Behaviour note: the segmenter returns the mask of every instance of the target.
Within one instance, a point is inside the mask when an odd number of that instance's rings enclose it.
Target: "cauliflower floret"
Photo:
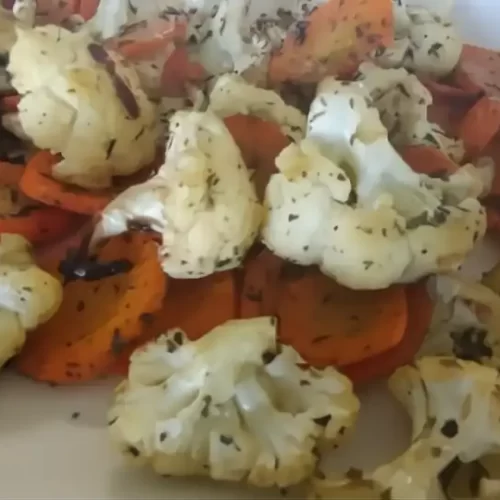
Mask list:
[[[485,365],[500,369],[500,296],[492,290],[480,283],[473,283],[466,281],[458,276],[450,275],[437,278],[435,294],[437,298],[435,311],[428,334],[417,356],[440,355],[453,355],[462,359],[473,360]],[[491,276],[498,271],[498,267]]]
[[[109,414],[111,435],[123,452],[140,463],[149,462],[158,473],[173,475],[207,475],[218,480],[236,481],[245,479],[250,483],[261,487],[276,486],[284,487],[301,482],[312,473],[317,461],[316,446],[337,441],[354,422],[359,408],[359,403],[352,390],[351,381],[331,368],[320,370],[303,367],[301,358],[291,347],[279,345],[276,340],[276,318],[262,317],[246,320],[234,320],[224,323],[195,342],[188,341],[182,331],[173,330],[132,354],[128,380],[118,387],[114,404]]]
[[[459,61],[463,43],[457,31],[452,23],[440,16],[434,14],[425,8],[415,6],[406,7],[404,0],[393,0],[393,9],[395,25],[395,43],[386,49],[380,48],[373,53],[373,59],[381,66],[385,68],[398,68],[403,66],[420,74],[437,78],[444,77],[453,71]]]
[[[413,418],[413,438],[409,449],[393,461],[376,469],[372,474],[365,475],[361,472],[344,480],[314,480],[311,498],[346,498],[343,494],[345,490],[351,488],[355,490],[357,500],[387,498],[402,500],[429,500],[442,497],[435,490],[438,475],[456,458],[464,462],[471,462],[487,454],[500,452],[500,425],[498,419],[500,412],[499,376],[497,370],[468,361],[464,361],[449,357],[422,358],[413,365],[401,368],[390,378],[389,385],[391,391]]]
[[[310,110],[306,146],[290,145],[276,160],[279,173],[272,176],[267,188],[265,200],[267,215],[262,231],[263,242],[278,256],[302,265],[318,264],[323,272],[346,286],[357,289],[371,289],[384,288],[394,283],[408,283],[428,274],[449,272],[457,268],[485,232],[486,226],[485,212],[476,198],[482,193],[484,185],[472,166],[465,167],[445,180],[434,179],[414,173],[391,146],[377,110],[370,105],[371,100],[359,82],[349,84],[328,80],[320,84],[318,94]],[[340,181],[344,189],[325,183],[326,177]],[[346,197],[348,182],[353,191]]]
[[[387,69],[381,68],[371,63],[362,63],[356,81],[360,82],[369,94],[373,101],[373,105],[378,109],[382,123],[388,129],[390,142],[397,147],[409,145],[429,145],[438,149],[457,162],[461,161],[465,153],[462,141],[447,136],[439,125],[429,122],[427,116],[428,108],[432,103],[432,95],[416,76],[409,73],[403,68],[395,69]]]
[[[24,343],[27,331],[34,329],[40,324],[48,320],[58,309],[62,300],[62,286],[56,279],[36,266],[32,258],[30,245],[22,236],[3,233],[0,237],[0,366],[17,353]]]
[[[227,74],[218,78],[209,98],[209,109],[222,118],[237,114],[253,115],[265,120],[275,122],[279,124],[283,133],[296,141],[304,137],[307,119],[303,113],[294,107],[286,104],[278,94],[272,90],[258,88],[246,82],[242,77],[232,74]]]
[[[17,29],[17,39],[11,51],[8,69],[12,77],[12,85],[23,96],[19,105],[19,115],[21,126],[37,147],[61,154],[63,158],[53,169],[53,176],[59,180],[90,189],[110,187],[113,176],[130,175],[153,161],[156,153],[156,143],[159,132],[159,123],[154,107],[140,87],[137,75],[115,54],[105,50],[94,42],[86,31],[74,33],[53,25],[31,29]]]
[[[94,241],[125,232],[130,222],[135,221],[148,224],[163,236],[160,257],[164,272],[175,278],[197,278],[238,266],[257,236],[262,218],[262,210],[239,149],[222,121],[211,112],[196,112],[180,111],[174,115],[170,123],[170,137],[165,162],[156,175],[144,183],[130,188],[122,193],[105,208],[94,235]]]

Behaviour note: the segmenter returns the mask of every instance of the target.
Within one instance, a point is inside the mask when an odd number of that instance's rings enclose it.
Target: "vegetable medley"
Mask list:
[[[404,499],[500,498],[500,265],[475,282],[459,272],[473,250],[500,232],[500,53],[464,44],[449,19],[418,2],[399,0],[276,0],[269,2],[221,0],[91,1],[14,0],[0,5],[0,362],[40,383],[73,384],[115,375],[123,377],[109,412],[109,431],[119,451],[133,464],[150,465],[159,475],[198,476],[283,489],[303,482],[311,498]],[[322,454],[341,445],[354,428],[360,405],[354,389],[367,382],[383,377],[413,420],[413,438],[407,452],[371,472],[351,469],[344,477],[330,478],[319,467]]]

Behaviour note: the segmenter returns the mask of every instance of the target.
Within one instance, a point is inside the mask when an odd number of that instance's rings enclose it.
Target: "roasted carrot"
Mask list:
[[[252,318],[262,316],[273,316],[277,314],[277,303],[279,291],[281,272],[285,264],[282,260],[264,247],[255,257],[248,259],[244,267],[243,274],[243,284],[239,300],[239,316],[242,318]]]
[[[34,245],[48,243],[63,236],[69,232],[74,225],[80,223],[80,218],[74,214],[60,209],[42,206],[37,206],[34,202],[31,206],[28,199],[26,207],[21,209],[18,213],[0,215],[0,233],[9,233],[20,234],[30,241]],[[4,186],[16,192],[24,171],[22,166],[4,162],[0,162],[0,187]]]
[[[325,366],[330,365],[342,367],[373,357],[392,348],[401,342],[407,325],[407,304],[403,286],[394,286],[385,290],[373,291],[354,291],[341,286],[314,268],[302,269],[302,274],[282,281],[278,304],[279,332],[281,341],[292,346],[301,354],[305,361],[315,366]]]
[[[190,60],[188,51],[185,46],[177,46],[173,52],[167,58],[162,70],[161,80],[162,88],[162,94],[172,97],[182,97],[186,95],[186,84],[195,84],[202,81],[207,78],[207,73],[201,64]]]
[[[430,79],[422,79],[423,82],[433,95],[434,99],[441,100],[468,101],[473,102],[480,98],[484,92],[480,85],[473,81],[470,75],[469,75],[460,64],[452,74],[442,81],[437,81]]]
[[[278,125],[252,116],[239,114],[226,118],[224,121],[233,138],[239,147],[246,165],[248,168],[254,170],[253,178],[259,198],[263,199],[265,189],[272,174],[278,172],[275,164],[275,160],[280,153],[284,149],[290,144],[291,140],[283,134]]]
[[[100,276],[89,276],[65,284],[63,302],[58,312],[47,322],[31,333],[15,364],[18,371],[36,380],[66,384],[76,383],[101,376],[128,343],[132,342],[140,334],[144,315],[154,312],[161,307],[166,289],[167,280],[157,259],[157,244],[147,234],[131,233],[110,239],[100,249],[95,260],[88,261],[96,268],[100,266]]]
[[[15,215],[5,216],[0,216],[0,233],[11,233],[18,234],[23,236],[34,245],[46,244],[55,241],[62,236],[66,235],[73,227],[81,221],[81,217],[75,214],[60,209],[49,207],[33,207]]]
[[[474,158],[486,148],[500,129],[500,102],[487,97],[483,97],[472,107],[461,122],[459,126],[458,136],[463,140],[468,156]]]
[[[22,165],[18,165],[7,162],[0,161],[0,186],[7,186],[11,188],[14,188],[18,186],[22,177],[24,172],[24,168]]]
[[[73,0],[73,7],[72,9],[74,14],[78,14],[86,21],[92,18],[95,14],[99,5],[100,0]]]
[[[436,148],[429,146],[406,146],[399,152],[404,160],[415,172],[428,175],[432,177],[444,177],[458,170],[459,166],[442,152]]]
[[[20,96],[16,94],[17,95],[11,95],[5,96],[0,99],[0,113],[10,113],[18,111],[18,105],[20,100]]]
[[[78,253],[83,254],[87,252],[86,244],[90,239],[93,230],[94,224],[93,220],[89,217],[83,217],[79,224],[75,224],[72,231],[67,233],[65,236],[47,244],[38,246],[34,251],[34,257],[38,266],[51,274],[56,275],[62,263]]]
[[[217,326],[236,317],[236,303],[235,276],[233,272],[224,272],[205,278],[197,280],[169,280],[169,289],[162,308],[158,312],[143,316],[142,333],[131,345],[127,347],[109,369],[109,373],[126,375],[130,356],[135,349],[156,338],[161,334],[172,328],[181,328],[191,340],[196,340]]]
[[[357,66],[358,62],[376,47],[391,43],[393,39],[392,12],[392,2],[388,0],[329,0],[318,7],[310,14],[307,20],[299,22],[292,26],[281,50],[275,52],[270,61],[268,76],[271,82],[296,81],[317,81],[326,74],[336,74],[348,72]]]
[[[380,378],[388,376],[399,367],[412,362],[415,355],[421,346],[428,330],[432,317],[434,305],[427,292],[426,280],[405,287],[405,293],[407,301],[408,320],[406,330],[401,342],[394,347],[378,355],[360,362],[342,367],[342,372],[357,384],[365,383]]]
[[[72,212],[83,214],[94,214],[99,212],[110,202],[114,195],[112,191],[90,192],[77,187],[64,184],[51,177],[52,167],[56,161],[56,157],[46,151],[41,151],[31,158],[26,167],[20,182],[20,188],[25,194],[31,198],[47,205],[60,207]]]

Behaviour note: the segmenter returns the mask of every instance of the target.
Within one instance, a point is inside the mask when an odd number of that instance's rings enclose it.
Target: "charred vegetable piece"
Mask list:
[[[130,264],[130,270],[95,281],[78,280],[67,283],[64,288],[64,300],[57,314],[30,336],[16,363],[17,371],[40,381],[70,384],[93,379],[103,374],[106,369],[122,351],[127,344],[137,338],[141,332],[142,314],[154,311],[161,307],[166,288],[166,278],[157,260],[157,245],[149,235],[132,233],[111,239],[100,249],[96,257],[97,262],[108,263],[127,260]]]

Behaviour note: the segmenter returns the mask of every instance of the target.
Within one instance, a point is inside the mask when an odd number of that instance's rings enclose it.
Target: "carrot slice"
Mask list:
[[[29,197],[47,205],[60,207],[72,212],[83,214],[94,214],[100,212],[112,199],[115,194],[111,191],[90,192],[74,186],[63,184],[51,177],[52,168],[56,161],[56,157],[47,151],[41,151],[31,158],[27,165],[23,176],[20,182],[20,189]]]
[[[244,160],[247,167],[255,171],[253,178],[259,199],[263,199],[264,193],[267,185],[272,174],[277,173],[277,169],[275,163],[277,156],[290,144],[291,140],[284,134],[276,123],[270,122],[251,116],[239,114],[224,119],[225,124],[241,151]]]
[[[380,378],[387,377],[399,367],[412,362],[415,355],[421,346],[427,333],[432,317],[434,305],[427,292],[426,280],[405,287],[405,293],[407,301],[408,320],[406,330],[402,340],[394,347],[377,356],[358,363],[343,366],[341,371],[357,384],[362,384]]]
[[[262,249],[257,256],[248,260],[244,267],[243,285],[240,297],[239,312],[239,317],[244,318],[252,318],[262,316],[273,316],[277,314],[278,297],[280,286],[280,277],[282,269],[285,264],[282,260],[267,249]]]
[[[484,93],[484,92],[480,85],[473,80],[469,74],[465,71],[460,63],[451,76],[441,81],[437,81],[430,79],[422,79],[422,81],[431,92],[435,99],[457,99],[461,101],[474,101],[480,98]]]
[[[187,47],[182,46],[178,46],[167,58],[162,70],[161,80],[162,88],[162,93],[167,96],[174,97],[183,97],[186,93],[186,84],[195,84],[206,79],[207,74],[204,68],[201,64],[191,61],[189,57],[189,53]]]
[[[326,74],[349,72],[357,66],[358,62],[376,47],[391,43],[393,39],[392,12],[392,2],[388,0],[329,0],[313,11],[306,20],[295,24],[291,29],[281,49],[275,52],[270,62],[268,75],[271,82],[296,81],[317,81]]]
[[[17,165],[12,163],[0,161],[0,186],[6,186],[14,188],[18,186],[23,175],[24,171],[24,167],[21,165]]]
[[[122,351],[124,346],[135,339],[141,332],[142,316],[161,308],[167,282],[157,258],[157,245],[151,237],[139,233],[123,235],[108,240],[98,253],[96,261],[109,269],[114,268],[115,275],[93,281],[89,279],[72,281],[64,285],[64,299],[59,311],[47,322],[31,333],[15,364],[18,371],[36,380],[69,384],[92,379],[102,375],[105,370]]]
[[[417,173],[424,174],[434,177],[443,177],[458,170],[458,165],[444,154],[442,151],[430,146],[425,146],[407,146],[403,148],[400,153],[405,162]]]
[[[78,14],[86,21],[90,19],[94,16],[97,11],[98,5],[99,7],[100,0],[73,0],[74,5],[73,8],[73,13]]]
[[[18,105],[20,100],[20,96],[16,94],[17,95],[11,95],[2,97],[0,100],[0,112],[2,113],[6,113],[17,112],[18,110]]]
[[[34,245],[45,244],[54,241],[68,233],[74,226],[80,222],[80,217],[72,213],[55,208],[47,207],[35,207],[16,215],[4,216],[0,216],[0,233],[12,233],[21,235]]]
[[[32,206],[34,207],[28,207],[17,214],[0,215],[0,233],[7,233],[20,234],[28,240],[34,245],[51,242],[69,232],[74,225],[80,223],[80,218],[74,214],[57,208]],[[0,186],[6,186],[16,190],[24,172],[24,168],[19,165],[12,164],[5,162],[0,162]]]
[[[128,371],[129,359],[134,350],[148,342],[154,340],[161,334],[172,328],[181,328],[191,340],[196,340],[212,329],[228,320],[236,318],[236,301],[235,276],[233,272],[226,272],[195,280],[169,280],[169,289],[162,309],[154,313],[143,316],[142,333],[132,344],[126,348],[109,370],[110,374],[126,375]]]
[[[487,49],[480,47],[465,44],[463,48],[460,61],[460,65],[462,72],[466,74],[473,83],[477,86],[489,97],[500,99],[500,52]]]
[[[500,129],[500,102],[487,97],[483,97],[471,108],[462,121],[459,126],[458,136],[463,140],[466,151],[470,157],[475,157],[485,149]]]
[[[399,344],[405,332],[407,320],[407,304],[403,286],[394,286],[384,290],[374,291],[354,291],[341,286],[315,269],[303,269],[302,277],[287,280],[283,283],[278,305],[279,329],[281,341],[294,347],[302,356],[307,363],[316,366],[332,365],[342,367],[373,357]]]
[[[65,236],[47,244],[38,246],[34,251],[34,257],[38,266],[51,274],[56,275],[61,264],[71,256],[86,252],[85,243],[89,241],[93,230],[94,224],[91,218],[85,216],[79,224],[75,224],[72,231],[67,233]]]

